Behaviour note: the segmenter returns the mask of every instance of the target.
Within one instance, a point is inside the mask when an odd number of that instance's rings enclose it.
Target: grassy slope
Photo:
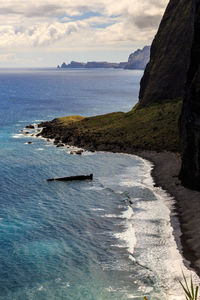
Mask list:
[[[83,118],[79,116],[73,116],[61,118],[58,119],[62,126],[65,126],[68,131],[70,130],[80,137],[80,147],[88,144],[93,145],[95,149],[100,150],[122,151],[131,149],[135,150],[140,149],[151,150],[155,150],[159,151],[164,150],[179,152],[180,146],[178,127],[178,121],[181,111],[182,101],[180,100],[166,101],[161,104],[153,104],[140,109],[135,108],[131,111],[127,113],[119,112],[87,118]]]

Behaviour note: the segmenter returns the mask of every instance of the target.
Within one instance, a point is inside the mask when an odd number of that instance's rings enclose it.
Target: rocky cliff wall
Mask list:
[[[195,189],[200,190],[200,0],[195,0],[194,13],[194,33],[191,54],[191,60],[189,69],[187,77],[186,88],[183,104],[182,114],[181,119],[181,128],[182,150],[182,167],[180,175],[183,184],[188,187]]]
[[[168,5],[159,27],[158,31],[152,43],[150,57],[150,61],[145,70],[144,75],[141,81],[141,85],[139,97],[139,103],[138,108],[149,104],[153,102],[161,102],[166,100],[178,98],[183,96],[184,87],[186,79],[186,74],[188,69],[190,58],[190,54],[193,34],[194,0],[171,0]]]
[[[150,55],[150,46],[145,46],[143,49],[139,49],[131,54],[128,59],[128,63],[126,64],[125,69],[145,69],[146,66],[149,61]]]

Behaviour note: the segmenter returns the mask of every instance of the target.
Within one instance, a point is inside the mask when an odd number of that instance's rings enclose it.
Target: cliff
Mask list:
[[[64,62],[61,66],[62,69],[68,68],[72,69],[70,68],[123,68],[127,63],[128,62],[122,63],[124,62],[119,63],[115,63],[103,62],[94,61],[85,63],[81,62],[72,61],[68,64],[67,64]]]
[[[149,61],[150,57],[150,46],[146,46],[142,49],[139,49],[131,54],[128,59],[128,63],[126,64],[124,68],[127,69],[145,69],[146,66]]]
[[[81,62],[72,61],[68,64],[67,65],[64,61],[61,66],[61,68],[58,64],[57,68],[59,69],[72,68],[112,68],[131,69],[145,69],[147,62],[148,64],[150,53],[150,46],[146,46],[142,49],[139,49],[129,55],[128,62],[112,63],[104,61],[101,62],[97,61],[93,61],[85,63]]]
[[[168,5],[159,27],[158,31],[152,43],[150,54],[150,61],[147,66],[141,81],[141,86],[139,96],[139,103],[138,108],[155,102],[161,102],[166,100],[178,98],[183,96],[185,81],[190,59],[190,54],[192,41],[193,21],[193,0],[171,0]]]
[[[200,190],[200,0],[193,1],[194,9],[194,21],[193,26],[194,30],[192,47],[191,54],[191,61],[187,77],[186,88],[183,105],[181,120],[181,129],[182,151],[182,167],[180,175],[183,184],[188,187],[198,190]]]

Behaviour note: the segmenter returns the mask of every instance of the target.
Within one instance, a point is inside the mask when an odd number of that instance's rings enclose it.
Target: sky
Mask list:
[[[159,25],[161,19],[167,4],[169,0],[58,0],[0,0],[0,67],[54,67],[63,62],[69,63],[72,60],[84,62],[89,61],[105,61],[114,62],[127,61],[130,53],[146,45],[150,45]]]

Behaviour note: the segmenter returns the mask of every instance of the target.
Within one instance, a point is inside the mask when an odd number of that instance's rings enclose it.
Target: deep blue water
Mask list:
[[[69,154],[70,148],[56,148],[53,143],[30,135],[24,135],[22,131],[27,124],[55,118],[60,116],[75,114],[87,116],[115,111],[129,111],[137,101],[141,71],[109,70],[94,70],[0,70],[0,77],[0,244],[0,299],[5,300],[62,300],[142,299],[145,294],[154,299],[183,299],[173,296],[181,293],[178,281],[181,275],[182,259],[177,249],[172,232],[169,207],[172,203],[164,192],[154,187],[150,176],[151,164],[137,157],[128,155],[107,153],[85,153],[81,156]],[[48,177],[94,173],[94,182],[46,182]],[[26,144],[29,140],[33,144]]]

